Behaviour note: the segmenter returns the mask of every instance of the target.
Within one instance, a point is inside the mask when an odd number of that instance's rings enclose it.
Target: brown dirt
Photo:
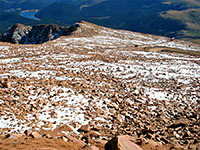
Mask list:
[[[41,138],[35,139],[31,138],[29,139],[25,139],[22,137],[23,138],[15,139],[10,139],[0,140],[0,149],[3,150],[23,150],[21,149],[28,150],[65,150],[77,150],[81,149],[81,145],[75,144],[73,142],[71,143],[67,143],[65,142],[61,139],[53,139]]]

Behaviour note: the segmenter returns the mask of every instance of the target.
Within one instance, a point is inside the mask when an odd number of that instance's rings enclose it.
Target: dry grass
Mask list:
[[[200,39],[187,38],[183,38],[182,40],[188,41],[196,44],[200,44]]]
[[[179,49],[174,48],[162,47],[149,47],[145,48],[146,51],[153,52],[162,52],[177,53],[187,55],[196,56],[200,56],[200,52],[198,51],[191,51]]]

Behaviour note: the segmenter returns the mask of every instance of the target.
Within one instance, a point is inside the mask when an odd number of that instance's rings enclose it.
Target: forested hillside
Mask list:
[[[175,36],[178,38],[185,38],[194,40],[198,43],[200,36],[200,1],[198,0],[139,0],[129,1],[131,0],[66,0],[46,0],[40,1],[26,0],[22,3],[16,0],[15,5],[13,2],[8,3],[7,1],[1,0],[2,10],[4,9],[4,12],[1,13],[1,33],[6,31],[6,29],[16,23],[20,23],[28,25],[41,24],[51,24],[66,25],[64,26],[70,25],[81,20],[88,21],[100,25],[117,29],[122,29],[158,35],[162,35],[171,37]],[[22,18],[17,14],[21,11],[16,11],[15,13],[9,12],[5,13],[5,9],[14,8],[18,8],[19,6],[21,10],[24,9],[35,9],[39,10],[35,16],[40,19],[40,22]]]

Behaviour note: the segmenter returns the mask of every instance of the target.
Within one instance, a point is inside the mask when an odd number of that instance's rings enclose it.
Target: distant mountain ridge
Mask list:
[[[35,9],[41,9],[45,7],[54,2],[56,1],[54,0],[0,0],[0,11],[5,11],[18,9],[20,10]]]
[[[199,20],[200,12],[200,0],[141,0],[132,0],[134,1],[126,0],[66,0],[41,0],[43,1],[35,0],[23,0],[23,5],[17,5],[22,1],[18,0],[15,4],[11,3],[0,8],[9,7],[14,7],[21,6],[21,10],[22,9],[33,8],[38,8],[39,11],[37,12],[36,17],[42,21],[37,21],[25,18],[19,16],[18,11],[13,13],[11,12],[1,12],[0,17],[1,18],[0,31],[2,33],[6,31],[8,27],[12,26],[14,24],[19,23],[32,26],[36,24],[54,24],[66,26],[73,24],[78,21],[83,20],[96,24],[116,29],[121,29],[164,36],[181,38],[185,38],[200,39],[200,24]],[[5,2],[5,0],[0,0],[0,3]],[[24,4],[27,4],[26,8]],[[7,0],[10,1],[15,1],[13,0]]]
[[[107,0],[100,3],[87,7],[80,9],[82,5],[77,5],[64,3],[60,2],[60,3],[55,2],[37,13],[36,16],[41,19],[49,22],[56,21],[62,24],[71,24],[80,20],[85,20],[97,24],[113,28],[129,30],[134,31],[159,35],[170,36],[184,36],[184,33],[181,31],[189,31],[192,29],[188,25],[188,20],[181,19],[163,15],[161,14],[166,13],[171,10],[179,11],[184,11],[190,9],[200,9],[200,2],[196,0],[143,0],[144,1],[138,0],[131,1],[129,0],[117,0],[119,1],[111,0]],[[198,13],[195,12],[196,16],[192,18],[191,22],[198,19]],[[200,23],[197,23],[199,28],[200,27]]]

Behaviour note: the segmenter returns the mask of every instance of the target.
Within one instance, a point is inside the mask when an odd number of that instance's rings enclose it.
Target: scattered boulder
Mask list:
[[[53,110],[50,114],[52,118],[57,118],[58,116],[58,114],[54,111]]]
[[[93,130],[98,131],[100,131],[101,130],[101,126],[96,126],[96,124],[93,128]]]
[[[53,137],[49,134],[43,134],[42,138],[43,137],[48,138],[48,139],[52,139]]]
[[[101,133],[100,133],[96,131],[90,131],[86,133],[92,138],[93,137],[97,138],[97,137],[101,136]]]
[[[80,132],[89,132],[90,131],[90,127],[87,123],[86,125],[82,125],[78,130]]]
[[[66,124],[65,124],[63,125],[62,125],[58,127],[53,131],[57,132],[68,131],[70,131],[68,132],[73,131],[71,127]]]
[[[62,138],[64,142],[68,142],[70,140],[64,136],[62,136]]]
[[[182,127],[186,127],[188,123],[188,120],[184,119],[179,119],[181,120],[177,120],[172,123],[172,124],[167,127],[169,128],[175,128]]]
[[[9,138],[12,139],[17,139],[23,136],[25,134],[18,134],[12,133],[14,134],[10,134]]]
[[[11,87],[11,83],[9,79],[5,79],[5,80],[0,79],[0,87],[9,88]]]
[[[30,131],[29,130],[25,130],[24,133],[27,137],[28,136],[30,135]]]
[[[148,144],[154,147],[155,149],[159,144],[153,140],[150,140],[149,139]]]
[[[140,148],[137,144],[133,143],[130,136],[124,135],[121,135],[117,136],[112,139],[107,143],[106,142],[105,149],[106,150],[142,150],[142,148]]]
[[[92,141],[99,145],[104,145],[108,142],[106,140],[96,139],[95,139]]]
[[[41,138],[42,136],[37,132],[33,132],[29,135],[33,138]]]
[[[68,142],[73,142],[74,143],[82,146],[83,147],[86,145],[83,141],[79,140],[78,139],[73,137],[69,135],[66,135],[65,138],[66,138],[70,141]]]
[[[11,82],[10,81],[6,81],[5,84],[4,84],[6,88],[10,88],[11,86]]]

